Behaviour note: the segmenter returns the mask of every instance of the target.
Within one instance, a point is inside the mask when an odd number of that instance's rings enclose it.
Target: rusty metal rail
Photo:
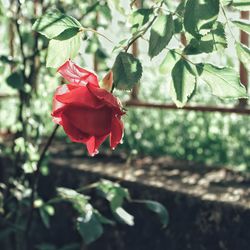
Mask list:
[[[229,113],[233,113],[245,115],[250,115],[250,109],[246,107],[245,108],[241,107],[229,107],[209,106],[204,106],[198,105],[194,106],[188,105],[180,109],[174,104],[164,104],[150,103],[137,100],[130,100],[125,103],[125,107],[129,107],[148,108],[169,109],[174,110],[184,110],[191,111],[210,112],[214,112]]]

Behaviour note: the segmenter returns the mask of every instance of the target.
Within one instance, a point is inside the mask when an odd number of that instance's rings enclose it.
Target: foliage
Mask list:
[[[9,239],[15,238],[19,249],[32,249],[32,228],[41,226],[48,230],[53,229],[53,218],[57,213],[56,205],[70,204],[75,212],[72,216],[72,223],[82,240],[69,245],[57,246],[46,242],[38,244],[35,248],[45,250],[51,249],[62,250],[77,249],[98,239],[104,231],[104,224],[113,225],[115,221],[102,215],[86,192],[88,186],[77,190],[64,187],[57,188],[57,192],[44,198],[40,192],[38,176],[45,176],[50,174],[46,152],[41,157],[40,152],[45,139],[51,131],[50,103],[53,93],[60,82],[55,75],[56,69],[68,59],[75,59],[104,75],[111,69],[114,75],[113,90],[123,98],[127,93],[118,90],[130,90],[141,80],[141,95],[147,100],[153,99],[165,101],[168,95],[178,107],[182,107],[190,100],[203,102],[225,102],[209,97],[203,98],[203,93],[210,89],[212,93],[220,98],[244,98],[248,96],[244,87],[239,80],[239,75],[235,68],[239,65],[229,64],[228,48],[232,48],[242,62],[249,71],[249,48],[241,43],[232,30],[242,30],[249,34],[249,22],[237,18],[227,19],[231,11],[250,10],[250,2],[243,0],[184,0],[177,4],[172,1],[145,1],[138,7],[133,0],[125,6],[119,1],[72,0],[56,1],[5,1],[0,7],[1,30],[9,36],[1,38],[0,73],[6,81],[0,86],[1,92],[13,95],[13,99],[0,100],[1,118],[1,132],[11,135],[9,140],[0,142],[0,153],[10,161],[0,169],[5,171],[0,188],[0,215],[2,224],[0,238],[7,245],[13,243]],[[153,111],[130,109],[126,119],[126,134],[122,148],[129,154],[136,152],[140,154],[161,155],[166,154],[185,159],[211,163],[230,163],[246,169],[249,156],[246,124],[250,123],[248,117],[224,116],[216,114]],[[168,213],[162,205],[154,201],[145,200],[139,201],[131,198],[127,189],[116,183],[106,180],[101,180],[90,187],[109,204],[110,210],[115,219],[130,226],[134,224],[133,215],[126,211],[126,203],[136,202],[142,204],[157,215],[165,227],[168,222]],[[131,46],[143,44],[139,49],[148,54],[138,56],[130,53]],[[161,97],[162,82],[168,80],[169,91],[164,90]],[[180,34],[187,42],[183,44],[177,39]],[[212,56],[221,60],[210,60]],[[162,75],[158,77],[158,67]]]

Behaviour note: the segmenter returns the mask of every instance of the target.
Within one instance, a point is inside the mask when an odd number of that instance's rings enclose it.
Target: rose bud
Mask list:
[[[54,95],[53,102],[53,109],[52,114],[54,122],[62,126],[65,132],[72,141],[75,142],[86,144],[89,155],[93,156],[98,153],[98,148],[109,135],[111,148],[114,149],[122,140],[124,127],[120,117],[125,114],[118,99],[106,90],[99,87],[98,79],[95,74],[74,64],[72,61],[69,60],[59,68],[58,71],[69,83],[58,87]]]

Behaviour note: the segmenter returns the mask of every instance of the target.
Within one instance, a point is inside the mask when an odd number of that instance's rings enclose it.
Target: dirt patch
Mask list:
[[[156,159],[149,157],[133,160],[130,165],[125,157],[101,155],[95,158],[83,157],[83,150],[78,148],[70,149],[61,147],[60,152],[54,147],[54,155],[51,159],[52,170],[54,174],[53,181],[58,185],[76,188],[103,178],[121,181],[124,186],[128,187],[133,197],[137,199],[148,199],[157,200],[167,207],[170,215],[170,222],[167,229],[162,229],[160,224],[154,215],[140,206],[128,203],[126,209],[135,216],[135,226],[131,227],[119,223],[115,227],[107,226],[104,235],[94,243],[87,248],[91,250],[166,250],[183,250],[187,249],[198,250],[248,250],[250,245],[250,235],[249,231],[250,223],[250,195],[249,191],[250,183],[249,176],[234,172],[230,170],[212,167],[208,168],[204,166],[184,161],[176,161],[168,157],[163,157]]]

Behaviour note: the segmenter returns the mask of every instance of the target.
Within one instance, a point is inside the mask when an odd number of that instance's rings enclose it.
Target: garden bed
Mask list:
[[[131,161],[121,156],[100,155],[93,158],[83,157],[83,149],[78,147],[66,148],[62,146],[52,148],[53,156],[50,163],[54,174],[53,181],[58,185],[75,188],[102,178],[121,181],[123,185],[129,188],[133,198],[157,200],[166,206],[170,215],[170,222],[167,229],[162,229],[156,217],[142,207],[134,204],[128,204],[127,210],[135,216],[135,226],[131,227],[119,223],[114,227],[108,225],[103,236],[87,249],[134,250],[176,250],[180,249],[205,250],[248,250],[250,243],[250,235],[249,231],[250,221],[250,181],[249,176],[234,172],[225,168],[208,167],[184,161],[176,161],[168,157],[154,159],[150,157],[139,158]]]

